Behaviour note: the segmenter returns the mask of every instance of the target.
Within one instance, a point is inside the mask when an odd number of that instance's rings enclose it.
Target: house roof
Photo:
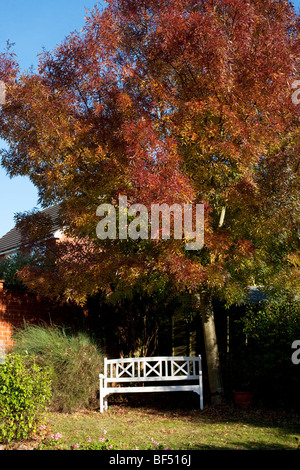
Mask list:
[[[20,246],[21,242],[21,235],[20,231],[15,227],[4,235],[0,240],[0,254],[16,249]],[[56,205],[39,212],[43,214],[51,217],[52,221],[51,233],[54,235],[56,231],[61,228],[59,221],[59,205]]]

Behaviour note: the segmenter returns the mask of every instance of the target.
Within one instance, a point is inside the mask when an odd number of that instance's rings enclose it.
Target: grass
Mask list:
[[[99,442],[99,437],[104,436],[104,429],[107,433],[105,437],[117,444],[118,449],[127,450],[157,448],[152,439],[160,444],[162,449],[183,450],[291,450],[300,448],[300,419],[295,413],[282,411],[263,411],[259,409],[241,410],[229,405],[218,407],[209,407],[202,411],[196,409],[191,406],[187,410],[182,406],[170,406],[170,402],[163,402],[160,395],[160,405],[142,403],[129,401],[117,402],[101,415],[98,411],[80,411],[71,414],[53,413],[49,414],[46,422],[49,432],[53,434],[59,433],[63,436],[49,444],[44,445],[44,449],[50,448],[67,450],[78,443],[80,447]]]
[[[51,409],[56,411],[69,413],[78,409],[86,408],[92,402],[96,403],[96,399],[99,387],[99,373],[103,367],[103,356],[97,344],[84,332],[73,333],[70,329],[54,325],[49,326],[37,325],[28,325],[24,328],[15,331],[14,338],[15,345],[12,353],[25,354],[36,358],[37,363],[43,367],[48,367],[53,370],[52,379],[52,390]]]

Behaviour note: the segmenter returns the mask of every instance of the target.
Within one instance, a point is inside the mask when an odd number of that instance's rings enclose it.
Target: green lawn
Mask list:
[[[126,450],[156,448],[152,440],[161,444],[163,449],[180,450],[226,449],[278,450],[285,449],[290,450],[300,448],[300,431],[299,416],[291,412],[277,411],[265,411],[258,409],[240,410],[228,405],[216,408],[207,408],[203,411],[195,409],[187,409],[165,406],[159,406],[139,404],[134,405],[125,401],[109,407],[108,411],[101,415],[98,411],[82,411],[69,415],[57,413],[49,413],[46,420],[47,431],[43,430],[42,434],[48,433],[48,438],[44,443],[43,449],[49,448],[49,443],[53,444],[51,448],[69,449],[75,444],[80,444],[79,450],[85,444],[99,443],[99,437],[111,440],[116,444],[118,449]],[[49,436],[60,433],[57,441]],[[41,440],[40,436],[35,445]]]

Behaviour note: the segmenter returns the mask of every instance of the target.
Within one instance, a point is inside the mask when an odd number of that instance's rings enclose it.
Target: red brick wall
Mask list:
[[[48,324],[52,323],[54,324],[75,325],[83,314],[83,311],[79,308],[67,305],[59,305],[44,298],[39,297],[33,294],[14,289],[6,289],[3,281],[0,281],[0,345],[7,350],[13,343],[12,338],[14,330],[22,327],[26,324],[39,324],[44,323]]]

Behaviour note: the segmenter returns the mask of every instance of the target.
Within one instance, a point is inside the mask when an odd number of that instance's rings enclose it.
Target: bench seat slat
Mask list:
[[[108,383],[121,382],[143,382],[164,381],[190,381],[197,380],[199,379],[199,375],[195,375],[197,376],[164,376],[160,377],[156,376],[152,376],[142,377],[144,376],[136,377],[116,377],[106,378],[106,382]]]
[[[118,393],[122,393],[153,392],[184,391],[190,391],[197,392],[199,395],[199,385],[195,386],[187,385],[176,385],[174,386],[151,386],[143,387],[139,386],[127,387],[111,387],[106,389],[106,390],[109,394]]]

